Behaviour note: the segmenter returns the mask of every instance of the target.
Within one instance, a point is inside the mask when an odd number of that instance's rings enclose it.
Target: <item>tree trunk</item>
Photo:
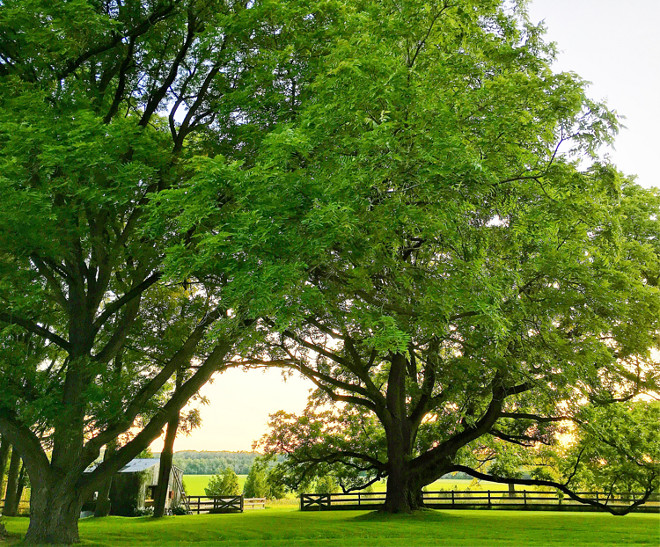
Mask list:
[[[107,480],[103,481],[99,487],[95,509],[94,517],[104,517],[109,515],[111,511],[111,507],[110,492],[112,484],[112,475]],[[104,461],[107,461],[114,453],[116,449],[117,443],[116,439],[106,445],[106,449],[104,455]]]
[[[392,513],[409,513],[423,506],[421,484],[417,476],[410,468],[411,454],[411,448],[401,441],[401,436],[388,434],[388,470],[386,492],[385,511]]]
[[[5,472],[7,464],[9,457],[10,445],[7,439],[3,436],[0,446],[0,499],[4,499]]]
[[[418,481],[414,481],[411,473],[410,464],[412,457],[412,446],[411,423],[407,416],[405,378],[407,362],[401,354],[395,354],[392,359],[388,380],[388,388],[386,396],[388,414],[385,429],[387,441],[388,472],[385,510],[391,513],[410,512],[422,506],[421,487]]]
[[[22,464],[20,470],[16,487],[16,492],[14,497],[12,506],[9,509],[8,515],[10,514],[16,516],[18,512],[25,484],[26,478],[26,471],[25,466],[26,465]]]
[[[11,458],[8,476],[5,500],[3,512],[4,516],[16,516],[16,510],[17,506],[16,499],[21,460],[17,450],[12,449],[12,453]]]
[[[172,467],[173,453],[173,448],[179,424],[179,412],[168,422],[163,449],[160,456],[159,474],[154,503],[154,517],[162,517],[165,513],[169,482]]]
[[[26,544],[70,544],[79,542],[78,521],[83,502],[84,495],[76,489],[75,485],[66,480],[58,484],[46,482],[39,487],[32,485],[31,496],[30,524],[25,539]]]
[[[412,480],[409,474],[404,471],[404,473],[397,473],[388,475],[387,479],[386,498],[384,510],[390,513],[409,513],[423,507],[421,485],[416,481]]]

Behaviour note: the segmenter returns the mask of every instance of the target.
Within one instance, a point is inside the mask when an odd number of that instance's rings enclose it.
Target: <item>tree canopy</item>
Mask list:
[[[0,186],[3,197],[0,242],[0,432],[23,457],[33,490],[28,542],[77,542],[76,520],[85,495],[147,446],[216,370],[237,365],[294,367],[317,383],[319,407],[266,439],[269,451],[286,450],[306,474],[315,463],[344,465],[339,478],[388,476],[388,510],[417,508],[421,486],[454,469],[478,471],[474,458],[504,444],[539,446],[563,419],[584,427],[616,403],[655,389],[657,370],[649,354],[658,337],[658,192],[643,190],[597,155],[599,145],[611,141],[619,125],[612,111],[590,100],[578,75],[552,72],[553,47],[526,18],[523,1],[383,1],[83,0],[4,0],[0,6]],[[83,471],[119,434],[127,441],[89,474]],[[636,449],[622,452],[649,462],[650,489],[655,487],[657,460]],[[616,418],[622,440],[638,412],[632,407]],[[586,427],[585,440],[599,433]]]
[[[230,183],[206,196],[214,214],[212,226],[196,210],[171,220],[176,192],[197,176],[206,177],[212,157],[247,163],[275,123],[288,118],[301,93],[308,64],[298,61],[296,41],[323,26],[323,16],[309,22],[306,3],[289,3],[180,0],[74,0],[62,3],[8,0],[0,4],[0,186],[4,200],[0,224],[0,433],[20,452],[32,484],[32,516],[26,540],[41,543],[78,541],[77,520],[83,499],[160,434],[162,428],[216,371],[226,367],[234,350],[250,330],[255,314],[249,311],[253,294],[268,293],[274,298],[283,291],[269,254],[258,259],[241,238],[230,239],[223,223],[251,230],[250,218],[233,197]],[[226,241],[213,249],[213,268],[180,260],[186,249],[210,233]],[[127,433],[128,440],[90,473],[83,473],[107,444]],[[307,57],[323,44],[321,32],[317,41],[306,47]],[[178,388],[173,379],[178,373],[184,380]]]
[[[350,487],[387,476],[387,508],[393,512],[418,508],[421,488],[450,471],[482,473],[490,460],[478,460],[484,444],[503,455],[510,444],[534,454],[545,444],[557,444],[559,424],[567,421],[584,427],[608,405],[657,391],[658,368],[650,352],[658,343],[658,192],[641,188],[597,156],[598,146],[613,139],[619,123],[607,108],[588,99],[583,81],[573,74],[552,72],[553,47],[543,43],[541,29],[530,25],[523,13],[496,2],[461,3],[373,2],[347,17],[350,35],[326,56],[325,67],[313,83],[314,100],[303,106],[298,121],[268,137],[265,157],[254,169],[255,176],[289,197],[285,204],[300,221],[293,233],[310,268],[303,292],[292,303],[298,314],[285,326],[279,317],[262,325],[270,334],[245,362],[295,367],[319,386],[314,402],[302,416],[277,415],[263,445],[271,453],[284,453],[298,479],[334,464]],[[647,447],[642,479],[636,483],[647,495],[658,486],[657,456]],[[552,483],[570,489],[574,469]],[[626,457],[619,442],[613,452]]]

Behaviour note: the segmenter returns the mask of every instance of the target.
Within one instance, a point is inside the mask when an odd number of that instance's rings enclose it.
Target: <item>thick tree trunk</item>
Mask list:
[[[10,445],[7,439],[3,437],[0,446],[0,499],[4,499],[5,473],[6,469],[10,451]]]
[[[386,500],[384,510],[390,513],[409,513],[423,507],[421,485],[411,477],[407,470],[402,473],[396,473],[387,476]]]
[[[3,514],[6,516],[16,516],[16,510],[18,505],[16,500],[21,460],[17,450],[13,449],[10,464],[8,475],[7,484]]]
[[[159,474],[154,503],[154,517],[162,517],[165,513],[165,507],[167,499],[169,481],[172,467],[173,453],[174,444],[179,424],[179,412],[168,422],[163,449],[160,456]]]
[[[385,511],[392,513],[409,513],[423,506],[421,489],[422,485],[417,474],[411,469],[412,451],[410,443],[405,442],[406,438],[405,434],[406,430],[405,424],[401,424],[397,432],[387,432],[388,442],[388,469],[385,506]]]
[[[385,511],[392,513],[410,512],[422,506],[421,487],[418,481],[414,481],[411,473],[410,464],[412,457],[412,442],[411,423],[407,415],[405,382],[406,366],[406,361],[400,353],[393,356],[388,380],[388,389],[386,397],[388,414],[385,429],[387,441],[388,472]]]
[[[112,476],[111,476],[99,485],[94,517],[104,517],[109,515],[111,511],[111,507],[110,492],[112,484]],[[106,449],[104,455],[104,461],[107,461],[114,453],[118,442],[114,440],[106,445]]]
[[[30,523],[25,539],[26,544],[70,544],[79,542],[78,521],[83,502],[83,494],[76,490],[75,485],[68,482],[63,482],[58,484],[44,484],[39,487],[32,486],[31,497]]]

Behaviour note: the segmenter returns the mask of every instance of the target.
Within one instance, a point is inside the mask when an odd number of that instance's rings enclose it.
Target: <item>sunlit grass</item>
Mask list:
[[[597,513],[528,512],[510,511],[421,511],[413,515],[385,515],[368,511],[301,512],[291,508],[279,508],[228,515],[199,515],[168,517],[162,519],[109,517],[101,519],[85,519],[79,523],[82,545],[115,546],[177,545],[190,544],[201,545],[282,546],[299,545],[332,546],[341,545],[406,546],[446,545],[457,546],[608,546],[657,546],[660,541],[660,519],[658,515],[636,514],[620,517]],[[16,543],[27,528],[28,520],[24,518],[6,518],[11,543]]]

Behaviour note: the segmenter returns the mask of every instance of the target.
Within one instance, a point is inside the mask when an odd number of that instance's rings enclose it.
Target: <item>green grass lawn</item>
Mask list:
[[[99,519],[86,519],[80,522],[81,545],[116,546],[177,545],[304,546],[398,546],[405,547],[434,545],[465,546],[581,546],[657,546],[660,542],[660,519],[658,515],[636,514],[620,517],[597,513],[523,512],[505,511],[422,511],[412,515],[387,515],[364,511],[322,512],[302,512],[289,508],[280,508],[225,515],[198,515],[167,517],[162,519],[110,517]],[[25,518],[8,518],[5,523],[11,535],[9,543],[15,543],[26,530],[29,521]]]

